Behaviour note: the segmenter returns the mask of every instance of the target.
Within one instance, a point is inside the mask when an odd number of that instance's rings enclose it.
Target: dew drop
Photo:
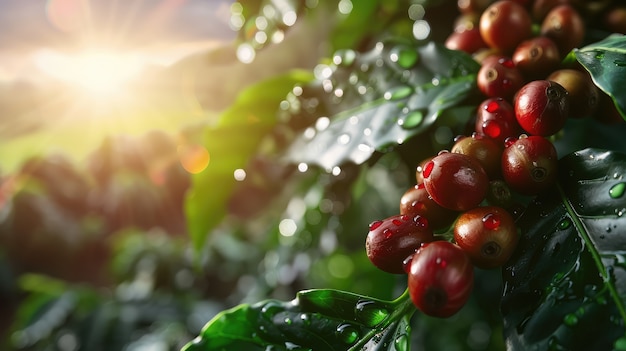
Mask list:
[[[284,319],[284,323],[287,325],[291,325],[292,323],[292,322],[291,318],[287,317]]]
[[[393,231],[391,229],[387,228],[383,230],[383,235],[384,233],[385,238],[389,239],[393,234]]]
[[[357,329],[350,324],[344,323],[337,326],[335,335],[343,342],[348,345],[352,345],[357,341],[359,337],[359,333]]]
[[[394,342],[395,349],[398,351],[407,351],[409,348],[409,340],[407,334],[402,334],[398,336],[397,336]]]
[[[414,128],[418,126],[422,123],[424,118],[424,114],[423,112],[419,110],[409,112],[402,120],[402,122],[401,126],[405,129],[410,129]]]
[[[571,225],[571,221],[569,219],[565,219],[561,221],[557,224],[559,230],[563,230],[568,229]]]
[[[393,219],[392,222],[394,225],[399,226],[403,224],[404,223],[400,220],[396,218],[397,219]]]
[[[609,194],[611,198],[619,198],[623,196],[626,189],[626,183],[621,182],[612,186],[609,190]]]
[[[490,230],[496,230],[498,229],[501,222],[500,216],[494,213],[487,213],[482,219],[482,220],[484,227]]]
[[[423,229],[427,229],[429,225],[427,218],[419,215],[418,215],[413,218],[413,220],[417,226]]]
[[[434,167],[434,162],[430,161],[424,166],[422,173],[423,178],[428,178],[430,175]]]
[[[389,316],[389,312],[382,306],[377,302],[370,300],[359,300],[355,307],[355,314],[357,321],[369,327],[374,327],[378,325],[382,322]]]
[[[309,326],[311,324],[311,320],[308,314],[304,314],[304,313],[300,315],[300,320],[304,326]]]
[[[407,47],[397,46],[399,47],[394,47],[391,51],[389,56],[391,61],[398,64],[401,68],[408,69],[414,66],[417,62],[419,58],[419,54],[417,51]]]
[[[397,100],[402,99],[407,97],[413,92],[413,88],[409,86],[400,86],[386,92],[385,92],[383,96],[385,100]]]
[[[269,302],[263,306],[261,310],[261,315],[266,318],[270,320],[272,320],[275,315],[279,312],[283,310],[283,308],[279,303],[275,302]]]
[[[502,130],[500,123],[494,120],[486,120],[482,125],[482,129],[485,134],[491,138],[497,139],[496,138],[500,137]]]
[[[577,325],[579,320],[577,316],[574,314],[567,314],[564,318],[563,320],[564,324],[570,327],[572,327]]]
[[[370,230],[374,230],[381,226],[384,223],[380,219],[369,224],[369,228]]]

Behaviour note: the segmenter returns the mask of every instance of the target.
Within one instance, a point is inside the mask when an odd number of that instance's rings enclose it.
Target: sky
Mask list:
[[[9,82],[21,79],[31,79],[42,70],[54,70],[54,67],[43,67],[56,57],[72,55],[88,50],[101,49],[128,54],[143,64],[154,64],[167,65],[188,54],[209,48],[217,42],[233,39],[234,33],[228,26],[231,1],[225,0],[0,0],[0,82]]]

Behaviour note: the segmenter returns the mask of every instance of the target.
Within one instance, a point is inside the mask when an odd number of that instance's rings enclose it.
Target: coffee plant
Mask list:
[[[188,206],[192,237],[199,248],[205,244],[207,233],[225,217],[225,210],[209,203],[232,192],[226,188],[208,192],[219,180],[229,180],[241,203],[254,194],[232,182],[232,168],[249,169],[250,161],[261,158],[267,162],[261,176],[275,179],[290,191],[299,192],[295,179],[311,188],[324,181],[334,194],[325,193],[326,205],[304,202],[302,210],[280,222],[278,234],[306,247],[299,241],[318,237],[306,220],[317,209],[325,215],[315,221],[359,244],[372,265],[395,278],[391,283],[398,298],[384,299],[337,289],[304,289],[291,300],[272,299],[241,304],[217,314],[183,350],[355,350],[462,349],[453,342],[424,342],[430,338],[444,338],[455,333],[453,326],[482,313],[477,322],[501,317],[500,328],[488,329],[480,343],[468,336],[469,349],[548,350],[626,350],[626,325],[623,223],[626,210],[625,147],[620,141],[626,109],[626,97],[621,88],[626,82],[626,40],[623,35],[626,9],[616,1],[459,1],[451,4],[443,1],[341,2],[331,4],[296,0],[283,7],[272,1],[238,3],[234,15],[241,27],[240,50],[263,51],[268,44],[258,38],[287,30],[295,22],[319,15],[337,5],[328,21],[337,21],[328,43],[334,52],[308,75],[297,71],[252,87],[246,100],[237,102],[217,126],[206,131],[207,144],[222,151],[224,164],[196,177]],[[369,201],[394,205],[383,217],[369,217],[369,227],[343,220],[351,209],[367,217]],[[399,192],[382,192],[378,201],[363,195],[385,178],[406,186]],[[248,159],[227,158],[246,150]],[[396,179],[404,172],[404,183]],[[250,113],[258,119],[249,123]],[[353,271],[365,269],[360,263]]]
[[[303,45],[272,51],[299,34],[323,36],[310,55],[322,52],[318,65],[281,72],[246,86],[217,119],[185,135],[200,142],[211,156],[206,169],[190,176],[175,161],[176,145],[164,135],[154,135],[141,147],[132,140],[109,138],[92,154],[85,170],[60,157],[34,158],[24,164],[13,181],[22,185],[15,193],[0,199],[0,261],[17,267],[15,274],[0,264],[0,299],[21,304],[15,311],[0,304],[0,315],[15,314],[5,346],[18,350],[260,350],[361,351],[454,350],[626,350],[626,92],[626,6],[619,0],[388,0],[384,1],[242,0],[232,3],[230,24],[239,36],[233,52],[218,50],[205,59],[216,65],[232,56],[253,67],[263,55],[278,63]]]

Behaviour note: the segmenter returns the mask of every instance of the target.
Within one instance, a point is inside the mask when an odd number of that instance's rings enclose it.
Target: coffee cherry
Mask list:
[[[457,0],[457,7],[461,13],[480,13],[484,11],[490,4],[493,0]]]
[[[510,58],[502,56],[491,56],[484,59],[477,75],[477,85],[479,89],[485,96],[492,97],[502,97],[506,99],[512,98],[516,91],[523,85],[525,81],[521,72]]]
[[[479,26],[481,34],[485,42],[490,46],[498,49],[506,53],[512,52],[519,43],[532,36],[532,22],[529,14],[525,8],[514,1],[506,0],[500,0],[490,5],[481,15]]]
[[[420,162],[416,168],[416,184],[422,184],[424,180],[423,175],[423,170],[425,166],[434,156],[430,156],[432,157],[428,157]]]
[[[599,102],[599,90],[592,80],[589,74],[580,70],[570,69],[560,69],[550,74],[547,79],[563,86],[568,93],[570,102],[569,117],[576,118],[581,118],[591,116],[597,109]]]
[[[546,16],[549,12],[551,10],[557,6],[565,4],[570,4],[573,0],[534,0],[530,11],[534,20],[540,23]]]
[[[501,167],[500,163],[503,146],[492,139],[480,134],[475,133],[470,137],[466,137],[464,136],[456,139],[455,143],[451,149],[451,153],[457,153],[466,155],[475,158],[481,165],[491,180],[499,177],[501,172]]]
[[[486,194],[489,180],[487,175],[478,161],[471,157],[461,154],[446,152],[438,155],[425,165],[423,173],[425,188],[434,201],[443,207],[456,211],[464,211],[477,206],[484,198]]]
[[[467,253],[474,265],[480,268],[489,269],[502,266],[510,257],[517,246],[519,235],[512,216],[505,210],[499,207],[490,206],[475,208],[461,214],[455,223],[453,231],[456,244]]]
[[[487,44],[484,41],[481,36],[478,28],[472,28],[461,31],[455,31],[450,34],[446,40],[444,44],[446,48],[453,50],[459,50],[471,54],[483,48],[487,48]]]
[[[617,5],[607,10],[602,19],[604,25],[610,32],[617,33],[626,34],[626,5]]]
[[[458,213],[455,211],[444,208],[435,202],[428,194],[423,184],[418,184],[406,191],[400,199],[400,214],[407,215],[414,217],[418,215],[428,219],[429,226],[435,231],[439,229],[443,229],[449,227],[456,218]]]
[[[569,98],[566,90],[560,84],[546,80],[536,80],[524,85],[517,93],[514,99],[515,116],[520,126],[527,132],[534,135],[549,136],[554,134],[560,130],[565,124],[569,111]]]
[[[556,180],[558,162],[556,150],[552,143],[546,138],[539,136],[527,136],[523,135],[518,139],[507,142],[502,157],[502,170],[503,178],[512,190],[523,195],[536,195],[552,187]]]
[[[413,255],[408,272],[408,288],[411,299],[415,306],[426,315],[443,318],[450,317],[459,311],[465,304],[470,296],[473,287],[474,273],[471,261],[467,254],[458,246],[447,241],[437,241],[425,244]]]
[[[518,136],[523,132],[516,119],[513,105],[502,98],[499,97],[495,98],[490,98],[485,100],[478,106],[475,124],[475,132],[483,134],[495,140],[499,143],[503,143],[506,138]]]
[[[536,79],[543,78],[558,67],[561,61],[560,53],[557,46],[552,39],[542,36],[538,36],[524,41],[517,46],[512,56],[512,60],[518,68],[527,79]]]
[[[543,21],[541,27],[541,35],[551,38],[556,44],[562,57],[565,57],[571,50],[580,46],[583,42],[585,25],[583,20],[579,13],[572,7],[568,5],[561,5],[552,9],[547,15]]]
[[[370,224],[369,228],[369,232],[366,239],[366,252],[368,257],[373,264],[380,269],[386,272],[396,274],[401,274],[405,272],[403,263],[406,258],[414,253],[423,243],[432,241],[435,239],[428,223],[425,217],[404,215],[395,215],[382,220],[376,221]]]

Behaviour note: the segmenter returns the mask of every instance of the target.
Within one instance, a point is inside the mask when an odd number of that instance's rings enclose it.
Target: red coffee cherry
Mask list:
[[[503,143],[506,138],[513,137],[517,137],[523,132],[519,125],[515,116],[514,108],[512,104],[500,97],[485,99],[478,107],[474,130],[478,133],[483,134],[495,140],[499,143]]]
[[[533,135],[550,136],[561,130],[565,123],[568,116],[570,103],[568,93],[560,84],[547,80],[538,80],[530,82],[522,87],[517,93],[514,99],[515,116],[520,126],[527,132]]]
[[[502,157],[502,170],[503,178],[512,190],[520,194],[527,195],[536,195],[552,187],[556,180],[558,171],[558,160],[556,150],[552,143],[547,139],[541,136],[528,136],[522,135],[519,139],[507,141]]]
[[[438,204],[430,197],[423,184],[418,184],[407,190],[400,199],[400,213],[404,215],[408,215],[412,217],[420,216],[428,219],[428,222],[431,228],[435,231],[449,227],[457,217],[457,212],[443,207]]]
[[[469,257],[460,247],[447,241],[436,241],[424,244],[413,256],[408,271],[408,288],[411,299],[415,306],[426,315],[443,318],[449,317],[455,314],[465,305],[472,291],[474,278],[473,266]]]
[[[446,152],[438,155],[425,165],[423,173],[425,188],[434,201],[443,207],[456,211],[463,211],[468,210],[479,205],[485,197],[488,187],[489,178],[484,170],[478,161],[472,157],[461,154]]]
[[[404,260],[415,252],[423,243],[432,241],[435,239],[426,218],[421,216],[395,215],[382,220],[372,222],[369,227],[369,232],[366,239],[366,252],[368,257],[373,264],[380,269],[386,272],[394,274],[400,274],[405,273],[404,266]]]
[[[467,253],[474,265],[480,268],[489,269],[502,266],[510,257],[516,248],[519,238],[518,232],[512,216],[505,210],[499,207],[491,206],[485,206],[472,209],[461,214],[455,223],[454,228],[454,239],[457,245]]]
[[[476,26],[475,28],[468,29],[461,31],[455,31],[450,34],[446,40],[444,44],[448,49],[455,50],[459,50],[471,54],[479,50],[487,47],[487,45],[482,38],[479,30]]]
[[[512,59],[516,66],[521,71],[525,78],[530,79],[537,79],[544,78],[554,70],[559,67],[561,60],[560,54],[557,46],[551,38],[540,36],[523,41],[517,46],[513,54]]]
[[[506,53],[512,52],[519,43],[532,36],[532,21],[528,12],[524,7],[514,1],[506,0],[500,0],[490,5],[481,15],[479,26],[481,34],[485,42],[490,46],[498,49]]]
[[[501,173],[501,166],[500,164],[503,145],[488,137],[484,136],[481,134],[474,133],[471,137],[467,137],[463,136],[457,139],[451,150],[452,153],[458,153],[473,157],[480,163],[490,179],[494,179],[499,177]]]
[[[585,32],[585,24],[583,19],[577,11],[572,7],[568,5],[559,5],[551,10],[544,19],[541,26],[541,35],[551,38],[556,44],[562,57],[565,57],[572,49],[577,48],[582,44]]]
[[[589,73],[573,69],[561,69],[551,73],[546,79],[557,83],[564,87],[568,93],[570,102],[569,117],[574,118],[590,117],[596,110],[598,106],[600,98],[600,92],[590,77]]]
[[[514,62],[508,57],[494,55],[484,59],[477,76],[477,85],[480,91],[485,95],[489,97],[502,97],[506,99],[512,98],[515,93],[525,82],[524,78],[520,70],[516,67]]]

